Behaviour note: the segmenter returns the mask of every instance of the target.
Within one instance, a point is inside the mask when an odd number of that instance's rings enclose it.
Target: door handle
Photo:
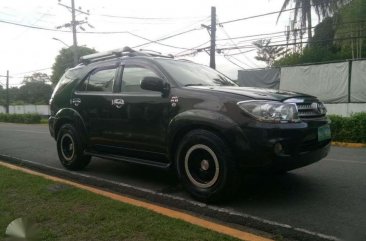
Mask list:
[[[112,105],[119,109],[122,108],[123,105],[125,104],[123,99],[112,99]]]
[[[71,101],[71,103],[75,106],[79,106],[81,102],[81,99],[79,98],[73,98]]]

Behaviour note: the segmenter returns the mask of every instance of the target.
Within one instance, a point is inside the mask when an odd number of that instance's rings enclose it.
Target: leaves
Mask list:
[[[270,67],[271,67],[276,59],[286,54],[289,50],[282,46],[271,46],[271,39],[262,39],[257,41],[253,42],[253,44],[257,49],[257,55],[255,58],[260,61],[264,61]]]
[[[68,47],[70,48],[65,48],[61,49],[58,56],[56,57],[55,62],[52,67],[52,73],[51,80],[53,84],[56,84],[62,76],[67,69],[74,67],[73,56],[73,47]],[[77,49],[79,57],[90,54],[95,53],[97,52],[95,51],[97,50],[86,47],[77,47]]]
[[[294,13],[294,21],[300,20],[301,26],[307,26],[308,30],[308,38],[311,39],[312,37],[312,21],[311,12],[313,8],[319,19],[320,20],[327,17],[332,15],[337,12],[340,7],[347,4],[352,0],[285,0],[278,16],[277,23],[279,18],[285,10],[289,7],[292,2],[295,6]]]

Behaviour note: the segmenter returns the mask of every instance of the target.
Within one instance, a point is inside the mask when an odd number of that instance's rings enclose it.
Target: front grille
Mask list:
[[[323,113],[319,110],[318,109],[313,107],[313,104],[316,103],[323,105],[319,102],[314,102],[312,103],[296,103],[298,111],[299,117],[303,119],[307,119],[324,117],[325,115],[325,113]]]

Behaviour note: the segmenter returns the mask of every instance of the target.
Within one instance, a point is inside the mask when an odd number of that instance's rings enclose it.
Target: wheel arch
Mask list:
[[[235,142],[233,144],[234,139],[232,135],[233,130],[242,132],[241,131],[237,124],[232,120],[226,116],[217,112],[210,111],[204,110],[195,110],[191,111],[183,112],[178,115],[170,122],[168,130],[168,155],[170,160],[174,163],[176,151],[181,140],[186,134],[193,130],[200,129],[212,132],[222,139],[230,148],[234,149]]]
[[[84,142],[85,140],[86,142],[87,134],[87,130],[84,121],[82,117],[78,112],[73,109],[69,108],[64,108],[66,109],[62,109],[56,113],[54,127],[55,139],[57,139],[58,134],[61,127],[65,124],[72,124],[77,130],[81,132],[81,136]]]

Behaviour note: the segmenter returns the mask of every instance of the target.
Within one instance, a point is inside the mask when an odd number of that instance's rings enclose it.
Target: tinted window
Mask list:
[[[123,73],[122,82],[122,91],[125,92],[147,92],[147,90],[145,90],[141,89],[140,85],[141,81],[144,77],[159,77],[156,73],[151,70],[144,67],[138,66],[126,66],[124,69]]]
[[[106,69],[102,69],[96,70],[91,74],[90,74],[88,78],[85,82],[83,88],[82,86],[82,90],[91,91],[112,92],[116,69],[114,68],[110,68]]]
[[[170,60],[166,60],[160,59],[162,60],[157,60],[165,69],[180,85],[185,86],[201,86],[199,85],[206,86],[238,86],[233,82],[229,78],[213,69],[203,65],[198,64],[191,62],[187,62]]]

